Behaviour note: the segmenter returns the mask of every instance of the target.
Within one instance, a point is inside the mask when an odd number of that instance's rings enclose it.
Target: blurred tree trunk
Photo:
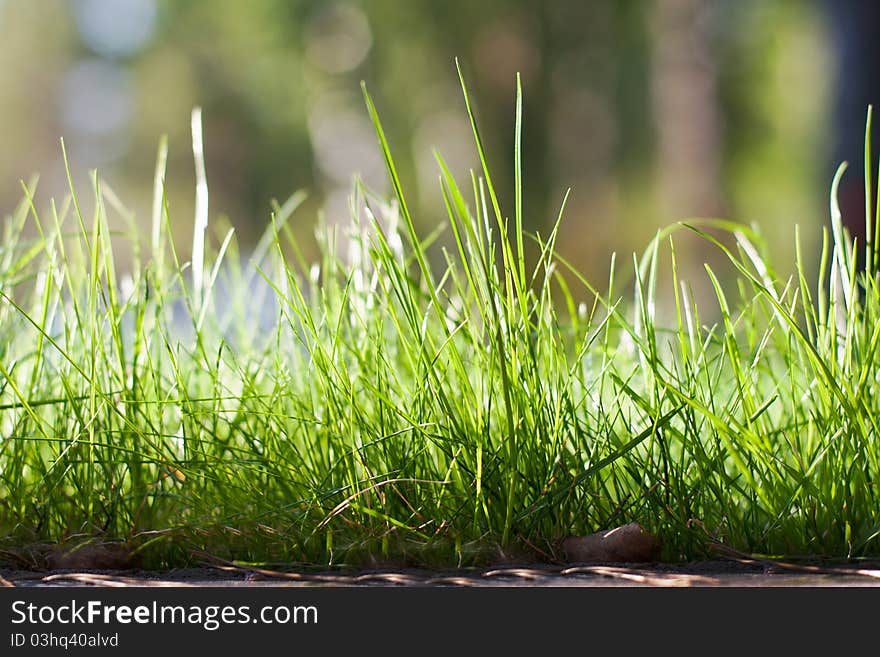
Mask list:
[[[653,68],[653,105],[657,134],[657,149],[656,160],[663,224],[689,216],[716,216],[724,211],[720,186],[721,158],[721,115],[717,93],[715,61],[705,24],[701,20],[705,4],[699,0],[667,0],[656,3]]]
[[[864,133],[858,127],[864,124],[868,104],[874,104],[874,134],[872,150],[876,161],[877,147],[878,104],[880,100],[880,40],[877,35],[880,24],[880,3],[860,0],[826,0],[825,9],[832,28],[832,42],[836,63],[833,96],[833,168],[846,159],[851,166],[839,188],[839,198],[844,224],[863,246],[867,237],[865,221],[865,192],[863,164]],[[858,257],[863,258],[863,252],[860,248]],[[871,195],[873,199],[876,192],[876,186]],[[876,184],[876,173],[872,178]],[[833,172],[829,170],[828,180]]]

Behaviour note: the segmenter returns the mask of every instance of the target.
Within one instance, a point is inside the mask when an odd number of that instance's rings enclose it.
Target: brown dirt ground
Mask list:
[[[454,587],[609,587],[632,586],[655,587],[863,587],[880,586],[880,563],[837,565],[796,564],[770,561],[741,559],[698,562],[683,564],[588,564],[561,566],[531,565],[443,571],[431,571],[412,569],[387,569],[322,572],[291,572],[227,565],[156,572],[135,570],[59,570],[44,572],[0,568],[0,585],[21,587],[62,586],[138,587],[294,587],[311,586],[328,587],[377,586]]]

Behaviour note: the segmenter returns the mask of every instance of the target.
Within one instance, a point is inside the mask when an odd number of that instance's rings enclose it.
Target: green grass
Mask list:
[[[612,265],[608,281],[599,289],[587,281],[555,251],[556,229],[542,237],[523,232],[520,87],[517,81],[513,214],[496,194],[464,82],[462,84],[482,169],[457,182],[438,153],[438,169],[448,220],[446,245],[418,234],[373,102],[363,91],[395,193],[390,202],[355,184],[348,230],[321,229],[321,261],[304,263],[288,225],[303,195],[274,208],[269,228],[250,257],[240,255],[231,233],[211,242],[205,191],[200,196],[192,264],[181,262],[172,239],[164,185],[166,145],[160,144],[150,244],[141,244],[134,219],[106,184],[94,175],[94,212],[86,218],[72,185],[70,199],[38,214],[34,184],[24,185],[24,200],[5,226],[0,255],[0,529],[6,554],[39,543],[121,542],[154,567],[192,563],[201,552],[247,562],[327,565],[378,562],[455,565],[481,563],[501,558],[558,558],[560,539],[636,520],[663,538],[667,560],[705,557],[717,543],[748,553],[850,557],[880,554],[880,429],[880,288],[877,277],[880,207],[867,198],[869,242],[855,245],[845,233],[834,198],[842,167],[831,191],[831,232],[825,232],[817,282],[805,279],[812,262],[798,245],[794,277],[779,279],[755,229],[724,221],[681,222],[660,233],[631,268]],[[690,282],[679,277],[675,247],[680,231],[695,232],[729,258],[729,272],[705,271],[718,301],[698,310]],[[116,271],[119,248],[131,251],[131,276]],[[537,244],[538,262],[526,263],[526,240]],[[110,234],[110,219],[128,226],[123,235]],[[866,253],[864,271],[857,271],[858,250]],[[662,309],[664,284],[675,291]]]

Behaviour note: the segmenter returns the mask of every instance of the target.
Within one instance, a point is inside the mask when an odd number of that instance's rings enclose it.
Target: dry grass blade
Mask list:
[[[720,579],[705,576],[680,573],[657,573],[639,569],[605,566],[585,566],[566,569],[560,572],[564,575],[587,574],[598,575],[628,581],[643,585],[658,587],[682,587],[705,586],[716,586],[720,584]]]

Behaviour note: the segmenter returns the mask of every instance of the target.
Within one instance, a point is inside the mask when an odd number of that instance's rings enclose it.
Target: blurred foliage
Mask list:
[[[194,193],[189,114],[193,105],[202,105],[212,219],[226,214],[246,246],[267,224],[271,200],[305,187],[311,195],[296,224],[307,245],[321,209],[330,222],[344,220],[351,177],[357,173],[380,192],[389,189],[360,95],[359,80],[365,79],[375,99],[424,231],[442,219],[433,147],[439,148],[462,179],[476,163],[452,61],[458,55],[468,78],[502,198],[511,200],[515,73],[521,71],[524,90],[525,225],[547,233],[566,188],[573,187],[560,249],[593,279],[604,279],[611,251],[641,250],[658,227],[687,216],[721,216],[760,223],[776,246],[789,254],[794,221],[813,244],[827,207],[832,47],[824,8],[820,4],[782,0],[542,1],[536,0],[435,1],[217,0],[6,0],[0,7],[0,81],[5,91],[0,110],[5,146],[0,157],[0,202],[9,213],[20,195],[17,180],[42,173],[40,200],[65,193],[58,138],[65,136],[79,184],[86,185],[85,171],[96,166],[147,226],[156,146],[161,133],[170,135],[168,193],[184,256],[190,233]],[[684,266],[699,267],[704,255],[693,252]]]

